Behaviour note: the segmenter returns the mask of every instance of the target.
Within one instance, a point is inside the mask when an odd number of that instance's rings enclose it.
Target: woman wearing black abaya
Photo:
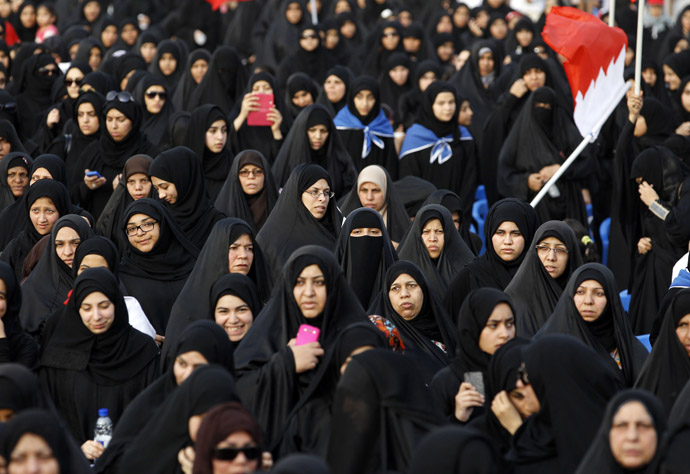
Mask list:
[[[14,126],[9,120],[0,119],[0,137],[9,144],[9,149],[6,144],[0,152],[5,157],[5,150],[7,153],[14,152],[28,153],[29,152],[22,143]]]
[[[641,388],[649,391],[657,395],[663,404],[665,412],[669,413],[678,395],[690,378],[690,335],[688,329],[690,325],[690,290],[685,289],[677,293],[665,315],[661,327],[659,335],[647,360],[635,384],[635,388]]]
[[[164,206],[174,218],[176,223],[184,232],[187,237],[197,249],[202,248],[215,223],[224,217],[222,213],[215,209],[208,195],[200,160],[193,151],[185,147],[174,147],[158,155],[150,167],[151,180]]]
[[[169,140],[167,133],[169,120],[174,111],[171,100],[172,92],[170,87],[166,85],[165,81],[156,75],[146,74],[137,84],[134,90],[134,95],[139,103],[143,105],[143,117],[141,131],[151,143],[156,145],[160,149],[164,149]]]
[[[257,57],[256,64],[264,64],[275,71],[279,67],[281,60],[297,50],[299,43],[300,26],[310,23],[310,19],[306,10],[304,0],[284,0],[281,4],[279,12],[270,24],[262,43],[260,43],[262,47],[262,51],[256,51]]]
[[[19,152],[11,152],[0,158],[0,211],[20,200],[23,195],[29,186],[30,170],[32,166],[32,160],[30,156],[25,153]]]
[[[196,81],[192,68],[191,78],[198,84],[190,94],[185,108],[181,109],[191,111],[204,104],[216,104],[226,116],[231,113],[235,104],[241,101],[247,78],[245,70],[235,49],[227,46],[221,46],[215,50],[210,60],[206,59],[208,66],[207,71],[200,82]],[[189,78],[186,74],[184,78],[186,87]],[[190,68],[194,67],[196,63],[191,63]],[[199,55],[197,61],[204,58]],[[194,53],[190,57],[194,57]]]
[[[42,384],[50,394],[58,410],[87,457],[93,448],[91,440],[99,409],[106,406],[109,410],[109,416],[115,424],[129,402],[155,378],[158,368],[158,349],[151,339],[131,327],[128,323],[127,308],[116,278],[108,269],[95,268],[84,271],[74,282],[74,290],[42,352],[39,374]]]
[[[401,259],[408,260],[419,266],[429,281],[441,296],[445,297],[448,286],[463,266],[471,262],[475,257],[454,226],[450,212],[441,205],[432,204],[423,207],[418,211],[411,228],[405,239],[401,244],[398,253]]]
[[[583,263],[575,234],[567,224],[559,221],[550,221],[543,224],[538,228],[532,241],[526,244],[525,258],[505,290],[512,299],[516,313],[518,336],[530,338],[541,328],[551,315],[572,274]]]
[[[330,251],[310,244],[295,251],[285,265],[279,285],[266,306],[235,352],[236,368],[239,379],[238,390],[244,403],[258,416],[259,423],[266,432],[268,446],[272,445],[280,434],[288,415],[315,376],[314,369],[318,367],[320,356],[333,349],[336,337],[346,326],[358,322],[366,322],[364,311],[347,283],[337,262]],[[319,341],[298,346],[293,343],[301,323],[320,327]]]
[[[116,92],[111,91],[106,98],[106,102],[101,112],[102,131],[98,142],[92,142],[82,153],[78,159],[82,168],[81,182],[76,188],[78,196],[71,195],[73,199],[80,203],[82,207],[90,212],[98,219],[113,191],[112,180],[121,173],[127,159],[136,154],[146,154],[153,156],[157,154],[157,147],[150,142],[140,130],[143,118],[143,111],[141,105],[137,103],[132,95],[126,92]],[[85,175],[86,170],[99,172],[101,177]]]
[[[348,91],[347,107],[343,107],[337,114],[333,120],[358,172],[365,167],[374,164],[383,166],[395,180],[398,175],[398,158],[393,139],[394,131],[388,119],[381,108],[380,89],[378,84],[374,78],[367,76],[361,76],[354,81]]]
[[[274,277],[280,275],[283,266],[291,254],[297,249],[305,245],[317,245],[334,252],[336,245],[336,241],[340,232],[342,218],[337,208],[330,182],[331,178],[323,168],[315,164],[299,164],[293,171],[278,199],[274,208],[261,231],[257,234],[257,239],[270,265]],[[282,236],[278,240],[275,236]]]
[[[248,223],[254,232],[259,232],[264,225],[278,198],[278,190],[268,160],[259,152],[255,150],[245,150],[238,154],[235,158],[225,181],[214,204],[217,209],[229,217],[237,217]]]
[[[386,21],[376,26],[376,29],[370,33],[365,42],[360,48],[359,52],[353,55],[350,66],[357,72],[369,75],[373,77],[379,77],[386,69],[386,64],[389,58],[396,52],[404,52],[402,37],[403,27],[398,21]]]
[[[402,115],[399,106],[400,98],[413,87],[412,75],[413,65],[408,55],[404,52],[396,52],[389,57],[385,64],[385,67],[378,79],[381,92],[381,102],[388,105],[393,111],[393,115],[396,126],[402,122]]]
[[[211,201],[215,201],[226,180],[234,157],[227,147],[228,121],[221,108],[216,105],[204,104],[195,109],[191,116],[191,120],[187,130],[187,145],[201,161],[206,185]]]
[[[584,474],[594,472],[605,474],[630,473],[647,474],[656,473],[666,426],[666,418],[662,405],[658,399],[644,390],[625,390],[616,395],[609,403],[605,412],[598,432],[592,441],[589,449],[575,473]]]
[[[316,102],[319,92],[317,83],[305,73],[298,72],[291,75],[288,79],[285,88],[285,102],[286,118],[292,123],[303,109]]]
[[[515,337],[515,316],[510,298],[502,291],[491,288],[480,288],[470,294],[463,304],[457,318],[458,349],[456,356],[449,365],[438,372],[431,381],[430,387],[436,396],[439,407],[447,418],[454,422],[465,423],[483,413],[484,409],[488,367],[492,355],[502,346]]]
[[[354,166],[345,146],[340,137],[326,108],[320,105],[311,105],[302,110],[295,120],[273,165],[272,170],[278,186],[283,187],[287,181],[292,170],[300,163],[314,163],[319,165],[327,171],[332,181],[332,190],[337,196],[341,196],[348,192],[356,180],[356,172]]]
[[[354,80],[352,72],[349,68],[341,65],[336,65],[326,72],[326,77],[322,84],[323,93],[317,98],[317,103],[321,104],[327,107],[331,116],[334,117],[341,109],[347,105],[348,91]]]
[[[576,338],[596,351],[610,367],[621,387],[626,388],[632,387],[639,375],[648,353],[644,347],[634,336],[626,313],[621,304],[613,274],[601,264],[589,263],[577,269],[571,277],[560,298],[552,315],[535,336],[537,338],[547,334],[566,334]]]
[[[164,81],[166,89],[169,91],[171,97],[182,75],[186,58],[175,40],[166,39],[162,41],[157,45],[156,52],[154,59],[149,67],[149,71],[160,79]]]
[[[236,218],[227,218],[218,222],[214,227],[206,243],[202,249],[191,273],[184,286],[177,293],[170,312],[170,317],[165,335],[166,343],[162,352],[163,368],[169,367],[172,363],[170,356],[184,328],[194,321],[207,318],[214,312],[209,299],[213,285],[221,277],[230,273],[240,273],[248,276],[257,286],[259,298],[262,304],[268,300],[272,289],[272,281],[268,264],[260,247],[255,240],[255,234],[245,222]]]
[[[210,53],[206,49],[200,48],[191,52],[187,59],[187,63],[172,97],[172,104],[177,111],[185,111],[194,110],[191,106],[191,100],[196,90],[207,74],[211,57]]]
[[[429,85],[433,82],[440,79],[441,75],[441,70],[436,61],[432,60],[426,60],[418,63],[414,70],[414,77],[412,83],[412,89],[402,95],[399,100],[398,104],[400,111],[400,115],[399,119],[406,129],[412,126],[417,116],[417,112],[421,107],[424,92]]]
[[[618,390],[614,374],[594,351],[569,336],[549,335],[531,343],[523,349],[524,364],[518,372],[518,387],[531,387],[539,402],[539,411],[527,419],[514,435],[512,447],[506,457],[514,466],[514,473],[552,472],[573,473],[582,459],[596,433],[608,402]]]
[[[249,277],[239,273],[232,273],[220,277],[213,285],[211,289],[210,306],[210,316],[225,332],[232,344],[232,352],[248,332],[263,306],[263,302],[259,299],[257,287]]]
[[[193,372],[197,367],[209,364],[216,364],[226,369],[231,374],[233,370],[232,345],[223,331],[213,321],[196,321],[185,330],[174,352],[175,364],[131,401],[123,413],[113,433],[113,437],[103,455],[99,457],[93,471],[99,474],[117,472],[120,460],[149,421],[156,418],[154,414],[160,410],[161,406]]]
[[[299,40],[298,47],[294,53],[284,57],[278,69],[278,83],[284,88],[290,76],[295,73],[300,72],[305,74],[321,85],[325,79],[327,71],[336,65],[335,59],[331,56],[330,52],[322,44],[320,34],[322,30],[306,23],[299,28]]]
[[[80,243],[93,236],[93,232],[84,218],[73,214],[69,214],[60,218],[55,224],[50,234],[50,240],[37,265],[22,285],[23,304],[20,313],[20,321],[25,331],[33,335],[37,335],[41,332],[46,318],[56,310],[62,307],[72,287],[73,279],[73,274],[71,266],[75,251]]]
[[[397,260],[397,255],[389,237],[381,217],[376,211],[368,208],[360,208],[352,212],[344,222],[337,242],[336,256],[345,273],[346,278],[364,308],[368,308],[375,299],[385,287],[385,276],[389,267]]]
[[[54,82],[59,79],[61,74],[54,60],[50,54],[44,53],[31,56],[25,63],[20,74],[16,79],[17,83],[17,109],[19,113],[19,117],[23,130],[32,131],[39,130],[44,114],[52,104],[51,90]]]
[[[370,165],[361,170],[358,176],[356,185],[349,193],[345,195],[340,203],[341,211],[347,216],[360,207],[368,207],[378,212],[381,216],[395,248],[399,245],[410,227],[410,220],[401,198],[393,184],[390,174],[380,165]]]
[[[660,466],[658,472],[665,474],[680,474],[686,469],[687,461],[687,447],[690,440],[690,397],[690,381],[679,395],[677,400],[669,416],[669,426],[663,443]]]
[[[476,171],[477,157],[473,139],[466,128],[457,125],[459,108],[456,102],[456,90],[450,83],[437,81],[431,84],[424,92],[417,120],[407,131],[400,153],[400,176],[414,175],[430,182],[440,189],[448,189],[456,193],[466,205],[463,214],[465,219],[471,218],[471,204],[474,200],[478,177]]]
[[[193,267],[198,254],[197,248],[189,241],[170,215],[161,204],[151,199],[144,198],[130,204],[124,213],[121,226],[122,232],[126,234],[129,244],[121,263],[120,277],[129,294],[137,298],[158,335],[164,335],[172,306],[183,287]]]
[[[35,159],[31,165],[30,184],[33,184],[39,180],[50,179],[58,181],[67,186],[66,167],[64,162],[59,156],[52,154],[42,154]]]
[[[29,368],[33,368],[38,358],[38,347],[32,338],[23,331],[18,317],[21,307],[22,300],[21,289],[12,268],[5,264],[0,262],[0,291],[4,295],[0,311],[0,364],[12,362],[24,365]]]

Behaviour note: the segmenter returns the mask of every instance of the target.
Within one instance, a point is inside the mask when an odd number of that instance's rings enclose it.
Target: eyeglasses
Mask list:
[[[137,226],[133,225],[127,226],[125,230],[128,237],[129,236],[135,236],[140,229],[144,233],[150,232],[158,222],[156,221],[147,221]]]
[[[319,35],[315,33],[311,33],[313,34],[305,34],[301,36],[301,39],[319,39]]]
[[[331,191],[319,191],[313,190],[311,191],[305,191],[305,193],[309,195],[315,200],[319,198],[322,195],[327,199],[333,198],[335,195],[335,193]]]
[[[556,257],[563,257],[569,254],[569,250],[562,248],[556,247],[552,248],[545,245],[537,245],[535,248],[539,254],[543,255],[547,255],[549,252],[553,251]]]
[[[120,102],[125,103],[130,102],[134,102],[135,100],[131,93],[124,91],[113,91],[108,92],[106,96],[106,101],[110,102],[116,100],[116,99]]]
[[[54,68],[41,67],[38,71],[40,75],[45,76],[57,75],[58,74],[58,70]]]
[[[167,96],[167,92],[151,91],[145,92],[145,96],[150,99],[154,99],[157,95],[161,100],[166,100]]]
[[[261,176],[264,174],[264,170],[260,169],[250,170],[243,169],[238,172],[239,176],[243,177],[245,178],[250,176],[251,175],[257,177]]]
[[[525,364],[526,363],[522,362],[518,370],[518,375],[517,380],[521,381],[524,385],[530,385],[530,383]]]
[[[259,458],[261,454],[261,452],[259,448],[255,446],[251,447],[235,448],[215,448],[213,451],[213,457],[218,460],[232,461],[242,452],[247,459],[248,460],[255,460]]]
[[[73,79],[65,78],[64,84],[68,87],[73,86],[81,86],[82,82],[83,82],[83,78],[79,79]]]

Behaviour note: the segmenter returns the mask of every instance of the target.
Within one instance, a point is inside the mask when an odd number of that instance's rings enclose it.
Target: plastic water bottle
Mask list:
[[[112,439],[113,425],[111,420],[108,415],[109,415],[107,408],[102,408],[98,410],[99,417],[97,420],[94,432],[94,440],[102,445],[107,448],[109,443]]]

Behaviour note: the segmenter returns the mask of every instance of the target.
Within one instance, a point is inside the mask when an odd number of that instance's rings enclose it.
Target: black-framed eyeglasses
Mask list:
[[[132,102],[136,101],[132,94],[126,91],[113,91],[108,92],[106,96],[106,101],[110,102],[116,100],[122,103]]]
[[[43,76],[49,76],[56,75],[59,73],[57,69],[53,68],[42,67],[38,69],[38,73]]]
[[[315,200],[319,198],[322,194],[326,199],[330,199],[334,197],[335,193],[331,191],[321,191],[313,190],[311,191],[305,191],[305,193],[309,195]]]
[[[79,79],[73,79],[65,78],[64,82],[65,86],[69,87],[74,85],[75,86],[81,86],[82,82],[83,82],[83,78]]]
[[[145,93],[145,96],[150,99],[154,99],[157,95],[161,100],[166,100],[167,96],[167,92],[163,91],[162,92],[158,91],[149,91]]]
[[[158,222],[156,221],[148,221],[137,225],[128,225],[125,229],[127,236],[135,236],[140,229],[144,234],[150,232]]]
[[[563,257],[569,255],[569,250],[564,248],[556,247],[552,248],[546,245],[537,245],[535,248],[539,254],[545,255],[552,251],[558,257]]]
[[[257,177],[262,176],[264,175],[264,171],[263,169],[259,169],[249,170],[243,169],[238,172],[239,176],[243,177],[245,178],[250,176],[251,175]]]
[[[213,457],[218,460],[232,461],[242,452],[247,459],[248,460],[255,460],[259,458],[261,454],[261,452],[259,448],[255,446],[250,447],[234,448],[215,448],[213,451]]]
[[[526,372],[526,367],[525,362],[522,362],[518,370],[518,375],[517,380],[521,381],[524,385],[530,385],[530,383],[527,371]]]

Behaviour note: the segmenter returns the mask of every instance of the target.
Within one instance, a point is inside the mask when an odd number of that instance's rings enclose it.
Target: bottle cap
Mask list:
[[[98,416],[101,417],[108,417],[108,415],[109,413],[107,408],[102,408],[98,410]]]

